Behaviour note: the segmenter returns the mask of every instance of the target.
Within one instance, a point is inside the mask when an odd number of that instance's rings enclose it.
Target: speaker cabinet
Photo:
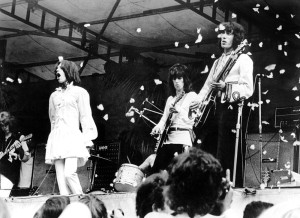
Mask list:
[[[293,143],[295,140],[291,131],[287,132],[279,133],[263,133],[261,139],[259,134],[249,134],[246,143],[245,166],[244,187],[259,187],[265,178],[269,186],[274,185],[274,181],[277,181],[281,174],[278,170],[293,170],[293,164],[294,150]],[[260,163],[261,149],[262,146],[262,163]],[[285,180],[282,180],[282,182],[290,182],[290,178]]]
[[[118,170],[119,166],[120,154],[120,142],[101,142],[96,145],[95,146],[95,150],[91,151],[91,159],[93,162],[93,169],[91,185],[91,191],[106,189],[112,189],[111,183],[112,185],[114,178],[115,180],[115,174]]]

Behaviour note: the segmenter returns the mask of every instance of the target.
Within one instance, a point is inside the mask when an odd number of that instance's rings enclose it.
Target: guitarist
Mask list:
[[[26,142],[19,142],[19,140],[22,136],[18,133],[17,128],[17,123],[15,117],[10,114],[10,113],[6,111],[2,111],[0,114],[0,125],[1,129],[0,140],[0,151],[1,157],[0,161],[1,189],[1,195],[6,195],[8,198],[10,193],[10,195],[14,195],[14,189],[17,189],[20,173],[21,162],[26,162],[30,157],[29,149]],[[11,148],[13,146],[17,147],[9,151],[6,155],[2,156],[4,152]],[[13,189],[11,193],[9,189]],[[9,190],[2,190],[7,189]]]
[[[152,174],[160,171],[166,169],[169,164],[175,155],[183,152],[187,148],[192,146],[192,141],[191,136],[194,120],[189,119],[188,116],[189,106],[191,102],[196,100],[197,94],[191,91],[192,89],[190,80],[187,74],[188,69],[185,65],[179,64],[174,64],[169,70],[169,89],[171,96],[168,97],[165,107],[163,115],[161,119],[157,125],[152,129],[151,134],[153,135],[157,134],[161,134],[160,138],[165,135],[166,137],[160,139],[160,143],[158,145],[157,153],[152,170]]]
[[[253,93],[253,62],[247,54],[241,54],[238,58],[236,62],[225,77],[216,82],[215,79],[223,69],[227,61],[230,57],[232,53],[244,39],[244,28],[239,24],[235,22],[224,22],[219,25],[218,30],[218,36],[219,40],[218,45],[223,52],[220,58],[215,61],[206,80],[206,81],[198,95],[198,100],[190,105],[191,111],[197,109],[202,102],[205,101],[206,94],[212,89],[216,94],[216,98],[212,107],[204,124],[200,127],[200,131],[196,136],[202,140],[201,148],[211,153],[219,159],[222,165],[224,170],[229,169],[233,173],[235,142],[236,135],[235,132],[237,122],[238,108],[240,99],[248,99]],[[242,186],[242,171],[238,176],[236,186]],[[242,166],[242,161],[241,158],[237,165],[238,167]],[[243,133],[239,136],[244,137]],[[241,123],[245,125],[246,121]],[[241,150],[239,147],[239,154]]]

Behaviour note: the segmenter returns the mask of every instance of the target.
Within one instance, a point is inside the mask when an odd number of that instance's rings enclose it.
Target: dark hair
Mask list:
[[[263,211],[273,206],[275,204],[259,201],[253,201],[249,203],[248,203],[245,208],[244,211],[243,218],[255,218],[259,217],[260,213],[261,215]]]
[[[18,131],[18,123],[16,117],[11,114],[11,113],[7,111],[4,111],[0,112],[0,124],[3,125],[8,125],[9,127],[10,132],[13,132],[11,133],[16,134]]]
[[[239,44],[244,40],[245,32],[244,27],[241,25],[235,22],[224,22],[219,25],[223,25],[225,27],[225,31],[228,32],[232,32],[233,36],[234,35],[232,47],[234,48],[232,49],[236,49]],[[221,46],[221,39],[219,39],[218,44],[219,48],[222,50],[223,50]]]
[[[176,91],[173,83],[173,79],[180,78],[182,77],[183,78],[184,86],[184,90],[186,94],[192,90],[192,85],[190,80],[188,76],[188,69],[185,65],[177,63],[178,64],[175,64],[171,67],[169,69],[169,87],[170,93],[173,97],[174,96],[176,95]]]
[[[55,196],[57,197],[52,197],[47,200],[36,214],[38,214],[37,216],[40,218],[58,218],[67,205],[70,204],[70,200],[69,197],[65,196]]]
[[[92,218],[107,218],[107,210],[104,203],[98,198],[94,195],[93,194],[89,194],[84,196],[78,201],[80,202],[86,205],[87,205],[91,212],[92,216]]]
[[[60,68],[64,71],[66,78],[68,82],[74,82],[75,84],[79,84],[81,82],[79,72],[78,67],[74,62],[66,60],[62,60],[61,62],[57,62],[55,66],[55,74],[59,64],[60,66]]]
[[[222,188],[222,168],[218,160],[208,153],[196,148],[192,148],[188,153],[183,153],[174,158],[168,169],[169,173],[169,177],[167,183],[169,189],[167,193],[170,200],[170,207],[179,214],[185,212],[192,218],[197,214],[203,216],[210,212],[220,195]]]
[[[155,209],[164,209],[164,203],[163,188],[166,182],[167,178],[167,176],[161,173],[157,173],[155,174],[150,175],[152,176],[147,177],[145,181],[141,183],[137,190],[136,199],[136,213],[138,217],[142,218]]]

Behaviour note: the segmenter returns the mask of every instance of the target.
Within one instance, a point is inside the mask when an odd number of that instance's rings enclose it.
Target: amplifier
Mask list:
[[[295,106],[291,107],[287,107],[277,108],[275,110],[275,127],[278,128],[290,128],[290,129],[294,128],[296,124],[300,122],[300,106]]]
[[[91,191],[100,190],[105,189],[105,190],[109,189],[113,189],[112,188],[110,184],[113,183],[114,177],[115,179],[115,174],[118,170],[119,166],[120,154],[120,142],[100,142],[96,145],[95,146],[95,150],[90,151],[91,155],[90,159],[92,160],[93,164],[91,184]]]

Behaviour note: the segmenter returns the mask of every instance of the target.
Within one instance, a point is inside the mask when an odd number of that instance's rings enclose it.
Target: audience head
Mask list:
[[[0,218],[10,218],[10,215],[7,207],[5,202],[1,199],[0,200]]]
[[[274,204],[265,202],[259,201],[253,201],[246,205],[244,212],[243,218],[256,218],[264,211],[269,208],[273,206],[273,205]]]
[[[78,201],[80,202],[86,205],[87,205],[91,212],[92,216],[92,218],[107,218],[107,210],[103,202],[98,198],[94,195],[93,194],[89,194],[84,196]]]
[[[276,204],[273,206],[265,210],[259,217],[260,218],[300,218],[300,204],[298,200],[294,201],[290,201]]]
[[[149,213],[153,211],[163,210],[165,209],[164,202],[165,202],[163,194],[163,189],[167,179],[167,173],[156,173],[146,178],[146,180],[140,184],[137,190],[136,199],[136,213],[139,218],[143,218],[144,217]]]
[[[70,201],[69,197],[65,196],[55,196],[57,197],[52,197],[47,200],[40,209],[36,212],[35,217],[44,218],[56,218],[60,216],[62,212],[70,202]]]
[[[89,208],[84,203],[78,202],[73,202],[67,206],[64,210],[59,217],[60,218],[92,218],[91,212]]]
[[[192,148],[188,153],[183,153],[175,157],[169,168],[169,177],[167,183],[169,189],[167,193],[170,201],[170,206],[177,214],[187,213],[189,217],[193,217],[196,215],[205,215],[210,212],[219,197],[223,191],[222,176],[222,168],[218,160],[208,153],[196,148]]]

